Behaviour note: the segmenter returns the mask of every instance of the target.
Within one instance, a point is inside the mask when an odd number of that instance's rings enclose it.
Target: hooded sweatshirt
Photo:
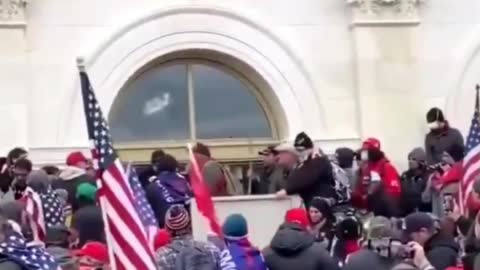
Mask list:
[[[156,180],[150,183],[147,187],[146,192],[146,196],[159,223],[160,228],[164,228],[165,215],[169,207],[174,204],[181,204],[188,208],[190,199],[192,198],[192,190],[187,180],[181,175],[175,172],[164,171],[159,174]]]
[[[331,258],[326,250],[319,244],[315,242],[315,237],[297,224],[286,223],[282,225],[276,233],[271,242],[270,247],[264,251],[264,255],[267,267],[271,270],[288,270],[292,269],[313,270],[325,269],[326,270],[332,270],[339,269],[338,264]]]
[[[72,166],[68,166],[60,173],[59,178],[61,179],[54,180],[52,183],[52,187],[54,190],[59,189],[65,189],[68,193],[68,198],[67,202],[72,208],[74,213],[78,208],[75,196],[76,196],[76,191],[79,184],[86,183],[90,183],[96,186],[95,179],[86,174],[85,170]]]

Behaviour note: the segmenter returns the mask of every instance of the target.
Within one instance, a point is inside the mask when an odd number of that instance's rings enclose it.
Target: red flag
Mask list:
[[[190,143],[188,146],[191,164],[192,168],[191,173],[189,176],[194,195],[198,210],[208,221],[210,226],[210,229],[219,236],[222,237],[222,231],[218,221],[215,209],[211,195],[209,189],[205,183],[197,161],[193,153]]]

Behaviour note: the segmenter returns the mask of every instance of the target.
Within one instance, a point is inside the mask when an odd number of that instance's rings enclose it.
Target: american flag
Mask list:
[[[43,247],[39,246],[28,246],[25,240],[22,236],[17,233],[11,233],[0,245],[0,253],[2,257],[5,257],[21,265],[22,269],[31,270],[61,270],[59,265],[54,258],[45,251]]]
[[[461,185],[461,195],[462,200],[460,205],[462,209],[466,209],[466,207],[470,199],[470,195],[472,191],[474,182],[479,179],[480,173],[480,116],[479,93],[480,88],[477,84],[476,95],[474,112],[469,132],[466,143],[466,155],[463,161],[463,177]]]
[[[121,163],[113,147],[108,125],[103,115],[94,93],[87,74],[82,70],[80,70],[80,76],[84,109],[86,119],[88,135],[98,165],[98,169],[101,183],[102,210],[106,213],[107,222],[105,227],[112,264],[114,270],[128,270],[132,269],[145,270],[156,269],[153,256],[153,252],[149,244],[146,227],[142,224],[141,214],[136,206],[132,187]]]
[[[147,201],[145,191],[141,185],[137,174],[135,169],[130,164],[127,168],[127,173],[130,185],[132,188],[135,201],[135,207],[139,212],[141,221],[146,229],[149,242],[152,248],[153,248],[154,239],[158,229],[158,224],[151,206]]]
[[[59,202],[58,196],[50,187],[46,194],[39,194],[42,203],[44,216],[44,221],[47,228],[55,226],[61,224],[65,224],[64,208],[60,201]]]
[[[25,209],[31,229],[32,229],[33,237],[35,241],[44,241],[46,236],[46,228],[43,208],[42,201],[40,195],[31,188],[27,187],[21,200],[25,203]]]

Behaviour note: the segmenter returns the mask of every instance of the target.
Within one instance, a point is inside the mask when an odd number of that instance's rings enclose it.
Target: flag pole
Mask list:
[[[113,242],[111,236],[108,232],[109,232],[109,225],[107,215],[107,210],[108,206],[105,201],[105,199],[102,195],[98,197],[98,201],[101,209],[103,222],[104,222],[105,233],[105,237],[107,244],[107,248],[109,256],[109,261],[110,269],[117,270],[116,263],[113,251]],[[83,57],[77,57],[76,60],[78,71],[81,73],[86,72],[85,65],[85,61]],[[96,180],[97,190],[97,194],[102,188],[102,182],[101,178]],[[97,166],[96,170],[98,170],[98,163]]]
[[[77,67],[80,73],[81,72],[85,72],[85,59],[82,57],[77,57],[76,59]]]

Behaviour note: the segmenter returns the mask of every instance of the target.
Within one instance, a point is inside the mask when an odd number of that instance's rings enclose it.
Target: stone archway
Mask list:
[[[324,124],[321,102],[308,73],[299,60],[287,44],[262,25],[251,19],[231,11],[211,7],[189,6],[164,9],[139,19],[122,28],[109,38],[92,53],[85,56],[88,72],[104,112],[108,113],[115,97],[130,77],[147,64],[165,55],[180,51],[191,50],[208,50],[231,56],[246,64],[258,73],[269,86],[278,102],[281,114],[284,116],[286,129],[282,139],[289,140],[299,131],[304,130],[315,137],[324,132]],[[83,116],[81,112],[81,101],[79,97],[74,103],[74,109],[65,108],[65,111],[71,111],[71,115],[62,120],[60,128],[70,132],[61,140],[65,143],[82,141],[84,132]]]

